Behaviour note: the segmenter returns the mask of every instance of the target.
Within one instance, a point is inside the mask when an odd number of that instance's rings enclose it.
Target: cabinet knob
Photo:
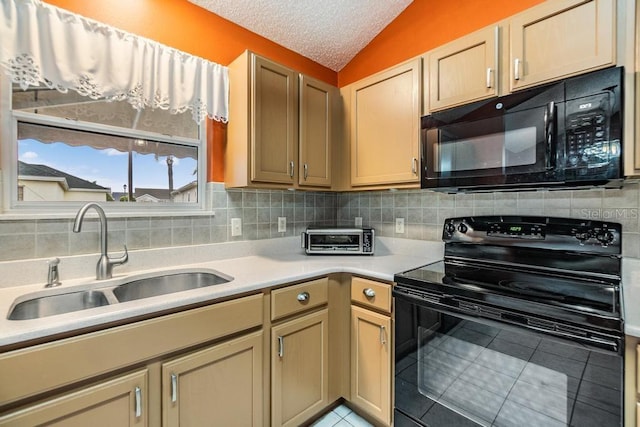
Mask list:
[[[375,297],[376,293],[375,292],[372,288],[367,288],[363,290],[363,294],[368,298],[372,298]]]
[[[300,302],[304,302],[309,300],[310,296],[308,292],[302,292],[297,295],[297,300]]]

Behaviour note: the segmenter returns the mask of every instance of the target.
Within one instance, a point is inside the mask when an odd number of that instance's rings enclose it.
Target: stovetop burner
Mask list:
[[[443,232],[445,244],[445,260],[395,275],[396,290],[443,304],[463,305],[486,304],[496,308],[549,319],[618,332],[622,332],[622,318],[620,298],[621,252],[621,225],[616,223],[557,218],[513,216],[455,218],[446,220]]]

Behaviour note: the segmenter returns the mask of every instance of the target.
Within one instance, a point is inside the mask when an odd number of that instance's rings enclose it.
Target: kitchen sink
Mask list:
[[[40,318],[55,315],[108,305],[109,302],[104,293],[100,291],[91,290],[85,291],[43,296],[26,300],[13,305],[9,312],[8,320],[24,320]]]
[[[79,291],[53,294],[49,295],[42,291],[30,296],[24,296],[16,300],[9,310],[8,320],[27,320],[62,314],[114,304],[184,291],[217,285],[230,282],[233,278],[218,272],[204,271],[175,271],[161,273],[148,277],[133,276],[105,282],[101,287]],[[95,282],[90,286],[99,286],[100,282]]]
[[[221,274],[198,272],[184,272],[139,279],[124,283],[114,288],[113,292],[116,298],[120,302],[124,302],[156,296],[199,288],[207,287],[230,282],[232,278]]]

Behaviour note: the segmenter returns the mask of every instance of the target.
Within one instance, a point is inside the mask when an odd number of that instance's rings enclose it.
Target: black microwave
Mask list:
[[[422,152],[421,187],[448,192],[510,190],[544,188],[571,188],[583,186],[603,186],[620,187],[622,183],[622,124],[623,68],[617,67],[593,72],[535,88],[434,113],[421,119],[421,138]]]

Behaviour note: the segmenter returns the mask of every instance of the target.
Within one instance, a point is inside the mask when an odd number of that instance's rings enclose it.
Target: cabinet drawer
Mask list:
[[[351,285],[351,300],[362,305],[380,310],[389,313],[391,312],[391,285],[362,278],[357,277],[353,277]]]
[[[327,303],[328,299],[328,293],[327,289],[328,283],[328,278],[323,278],[275,290],[272,292],[271,305],[271,319],[273,320],[311,309]]]

